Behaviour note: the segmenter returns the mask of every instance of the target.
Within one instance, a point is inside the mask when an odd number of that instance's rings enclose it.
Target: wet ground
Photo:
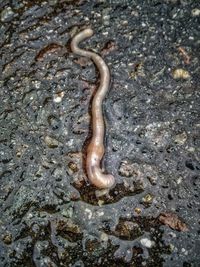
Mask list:
[[[149,266],[172,266],[195,267],[200,266],[200,203],[199,199],[200,185],[200,91],[200,6],[199,1],[185,0],[151,0],[69,1],[65,0],[33,1],[4,0],[0,2],[1,61],[0,152],[0,266],[53,266]],[[85,159],[85,149],[91,136],[91,99],[97,88],[99,80],[99,74],[93,63],[71,53],[69,45],[72,37],[78,32],[88,26],[93,28],[95,35],[82,44],[84,48],[93,50],[101,55],[109,66],[112,77],[111,87],[104,103],[104,113],[106,120],[106,152],[102,167],[115,176],[117,182],[115,188],[109,191],[96,189],[87,182],[84,165]]]

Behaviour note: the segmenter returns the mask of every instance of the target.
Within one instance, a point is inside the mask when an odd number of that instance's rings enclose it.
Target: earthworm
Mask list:
[[[104,134],[105,130],[103,114],[102,107],[102,103],[109,88],[110,80],[110,73],[108,67],[104,61],[98,54],[79,48],[79,43],[93,35],[93,29],[87,28],[76,35],[72,40],[71,45],[71,49],[73,53],[89,58],[93,61],[100,73],[100,83],[96,93],[92,101],[92,137],[90,142],[87,148],[86,163],[86,170],[89,181],[99,189],[110,188],[115,184],[115,179],[113,175],[109,174],[104,174],[100,166],[102,158],[104,154]]]

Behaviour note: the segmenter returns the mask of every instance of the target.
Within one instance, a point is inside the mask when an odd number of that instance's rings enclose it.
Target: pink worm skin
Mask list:
[[[103,173],[100,167],[101,161],[104,154],[104,135],[105,129],[103,116],[102,105],[103,100],[109,88],[110,80],[110,73],[108,67],[102,58],[96,53],[84,50],[78,47],[79,43],[93,35],[92,29],[88,28],[75,35],[71,43],[71,48],[72,52],[81,56],[87,57],[91,59],[95,64],[100,73],[100,84],[98,89],[93,99],[92,104],[92,138],[89,145],[87,149],[86,166],[86,170],[88,177],[89,181],[99,189],[111,188],[115,183],[115,179],[113,175]]]

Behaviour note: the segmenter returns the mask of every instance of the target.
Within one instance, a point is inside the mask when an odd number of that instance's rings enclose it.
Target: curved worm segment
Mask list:
[[[87,150],[86,167],[87,175],[90,182],[98,188],[102,189],[105,188],[109,188],[113,187],[115,183],[115,179],[112,175],[108,174],[104,174],[101,169],[100,166],[101,161],[104,154],[104,144],[103,144],[105,128],[102,107],[102,102],[109,88],[110,81],[110,77],[109,70],[106,64],[102,58],[98,54],[82,49],[78,47],[79,43],[87,38],[92,37],[93,33],[92,29],[87,28],[76,35],[73,39],[71,43],[71,51],[79,55],[87,57],[92,59],[100,73],[100,84],[98,89],[93,99],[92,104],[92,138]]]

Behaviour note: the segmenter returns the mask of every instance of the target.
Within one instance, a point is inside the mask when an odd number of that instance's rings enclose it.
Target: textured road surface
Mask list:
[[[182,0],[149,0],[71,1],[63,0],[35,1],[1,0],[0,4],[1,62],[0,96],[1,100],[0,113],[0,267],[28,266],[120,266],[149,267],[172,266],[195,267],[200,266],[200,203],[199,199],[200,187],[200,75],[200,1]],[[72,54],[69,46],[71,39],[76,33],[89,26],[94,30],[95,35],[81,45],[86,49],[90,49],[100,54],[108,64],[112,78],[110,90],[104,102],[104,113],[106,120],[106,152],[102,166],[116,177],[117,184],[111,191],[97,190],[88,184],[85,173],[85,150],[91,135],[91,101],[99,82],[99,75],[93,63],[89,60]]]

